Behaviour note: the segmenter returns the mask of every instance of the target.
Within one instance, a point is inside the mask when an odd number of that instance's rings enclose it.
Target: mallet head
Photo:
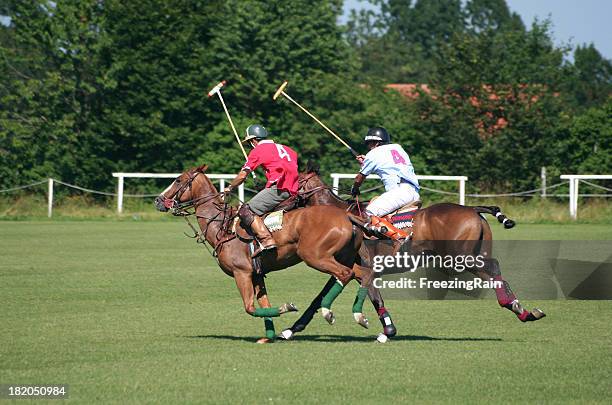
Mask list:
[[[227,82],[224,80],[220,82],[215,86],[208,92],[208,97],[211,97],[220,91],[220,90]]]
[[[277,90],[273,96],[273,100],[276,100],[281,94],[284,90],[288,84],[287,80],[286,82],[285,80]]]

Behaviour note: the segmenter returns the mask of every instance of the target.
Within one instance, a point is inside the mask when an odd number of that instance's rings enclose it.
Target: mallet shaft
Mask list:
[[[292,102],[308,115],[326,130],[347,148],[356,158],[359,154],[349,145],[337,135],[323,123],[306,109],[302,106],[286,93],[284,91],[280,91],[282,95]]]
[[[230,123],[230,124],[239,146],[245,158],[245,160],[248,160],[248,158],[245,150],[241,142],[230,115],[223,98],[220,92],[218,90],[217,93],[221,102],[226,115]]]

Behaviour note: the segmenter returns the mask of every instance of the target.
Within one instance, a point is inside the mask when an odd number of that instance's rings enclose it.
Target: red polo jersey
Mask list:
[[[262,140],[249,154],[246,164],[242,168],[253,171],[261,165],[264,169],[267,180],[266,189],[275,184],[279,190],[287,191],[293,195],[297,194],[298,188],[298,157],[296,152],[287,146],[275,143],[271,140]]]

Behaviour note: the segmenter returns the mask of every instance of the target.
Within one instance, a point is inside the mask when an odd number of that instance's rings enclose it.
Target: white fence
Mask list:
[[[120,172],[118,173],[112,173],[113,177],[118,178],[117,197],[117,212],[122,214],[123,208],[124,186],[124,178],[177,178],[181,173],[124,173]],[[219,191],[223,191],[225,187],[225,180],[231,180],[235,178],[236,174],[206,174],[207,177],[211,179],[219,179]],[[244,185],[241,184],[238,189],[238,198],[242,203],[244,200]]]
[[[468,179],[468,176],[456,176],[422,175],[418,175],[416,176],[419,181],[424,180],[447,181],[458,181],[459,191],[459,204],[465,205],[465,184]],[[340,179],[354,179],[355,174],[338,173],[332,173],[331,175],[333,184],[332,185],[334,191],[337,195],[338,193]],[[380,179],[379,175],[369,175],[366,179]]]
[[[569,183],[569,194],[547,194],[552,197],[569,197],[569,211],[571,218],[576,219],[578,215],[578,197],[612,197],[612,189],[589,182],[588,180],[612,180],[612,174],[604,175],[560,175],[561,179],[567,181],[548,186],[543,182],[541,188],[519,192],[500,194],[465,194],[465,184],[469,178],[465,176],[416,176],[420,180],[447,181],[458,181],[459,193],[433,189],[421,185],[421,188],[432,192],[458,196],[460,204],[465,205],[465,196],[477,198],[514,196],[519,197],[530,197],[540,194],[541,198],[547,196],[546,190],[554,189]],[[39,186],[46,183],[48,199],[47,203],[48,217],[52,217],[54,194],[54,185],[58,184],[82,191],[90,193],[117,197],[117,212],[122,213],[124,197],[135,197],[139,198],[156,196],[158,194],[146,194],[136,195],[124,193],[125,178],[176,178],[181,174],[175,173],[112,173],[113,177],[118,178],[117,193],[92,190],[50,178],[25,185],[0,190],[0,194],[7,193]],[[339,184],[341,179],[353,179],[355,174],[331,173],[334,192],[338,193]],[[219,180],[219,188],[221,192],[225,187],[226,180],[233,179],[235,175],[231,174],[206,174],[209,178]],[[579,194],[579,186],[580,180],[590,187],[603,190],[608,193],[590,194]],[[245,187],[241,184],[238,197],[243,203]],[[377,175],[370,175],[367,179],[378,179]]]
[[[578,209],[579,185],[579,180],[591,180],[589,179],[599,180],[612,179],[612,175],[561,175],[560,178],[562,179],[569,180],[569,209],[570,215],[573,219],[577,219]],[[604,187],[598,186],[605,190],[610,191],[610,189]],[[589,185],[594,186],[593,183]]]

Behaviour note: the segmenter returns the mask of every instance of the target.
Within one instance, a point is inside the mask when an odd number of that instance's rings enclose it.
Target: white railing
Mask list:
[[[597,180],[608,180],[612,179],[612,175],[561,175],[560,178],[565,180],[569,180],[569,209],[570,215],[573,219],[577,219],[578,206],[579,188],[579,180],[591,180],[589,179]]]
[[[113,177],[118,178],[117,197],[117,212],[122,214],[123,208],[124,186],[124,178],[175,178],[181,175],[181,173],[119,173],[112,173]],[[236,174],[208,174],[207,172],[206,176],[211,179],[219,179],[219,191],[223,191],[225,187],[225,180],[231,180],[235,178]],[[241,184],[238,188],[238,197],[240,202],[244,202],[244,184]]]
[[[459,181],[459,204],[465,205],[465,184],[468,179],[468,176],[449,176],[427,175],[418,175],[416,176],[419,181],[423,180],[446,181]],[[338,193],[340,179],[354,179],[355,174],[338,173],[331,173],[333,184],[332,183],[333,190],[337,195]],[[366,179],[380,179],[379,175],[369,175]]]

